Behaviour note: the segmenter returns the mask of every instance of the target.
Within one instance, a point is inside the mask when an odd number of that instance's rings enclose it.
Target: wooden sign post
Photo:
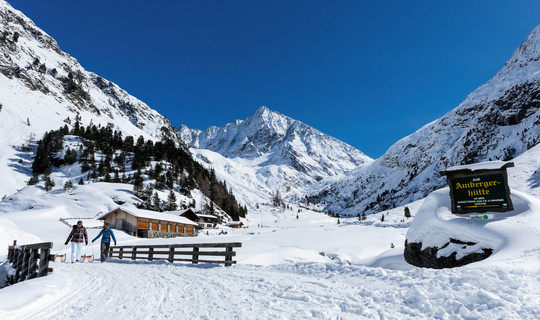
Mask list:
[[[511,200],[506,168],[515,166],[513,162],[494,161],[449,168],[439,174],[445,175],[450,189],[450,195],[452,203],[451,211],[455,214],[477,213],[488,212],[500,212],[513,211],[513,205]]]

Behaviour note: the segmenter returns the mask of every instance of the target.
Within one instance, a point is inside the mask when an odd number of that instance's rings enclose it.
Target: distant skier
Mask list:
[[[85,244],[88,245],[88,235],[86,229],[83,225],[82,221],[79,220],[76,225],[74,225],[65,243],[66,246],[71,240],[71,249],[72,247],[71,256],[71,262],[79,261],[79,257],[81,256],[81,250],[83,241],[85,241]]]
[[[110,246],[111,236],[112,238],[116,247],[116,240],[113,232],[110,228],[110,224],[107,222],[104,227],[100,232],[92,241],[93,242],[102,236],[101,243],[100,252],[101,250],[101,261],[102,263],[106,261],[108,254],[108,253]]]

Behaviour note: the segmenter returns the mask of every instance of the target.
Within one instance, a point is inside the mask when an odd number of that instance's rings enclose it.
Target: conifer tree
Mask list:
[[[45,178],[45,191],[51,191],[55,184],[54,180],[51,179],[50,176],[47,175]]]
[[[167,201],[166,210],[169,211],[173,211],[177,209],[178,208],[177,199],[173,190],[170,190]]]
[[[73,183],[70,181],[66,181],[64,184],[64,188],[63,186],[64,191],[68,191],[72,189],[73,187]]]
[[[161,203],[161,201],[157,192],[156,190],[152,198],[152,209],[155,211],[161,211],[160,205]]]
[[[144,208],[149,209],[151,210],[153,206],[152,203],[152,198],[154,191],[151,185],[147,185],[141,193],[140,192],[139,198],[141,198],[144,202]]]
[[[37,152],[32,165],[32,172],[35,174],[45,173],[46,174],[50,173],[52,165],[51,165],[47,148],[45,143],[42,139],[38,144]]]
[[[28,182],[28,185],[37,185],[35,184],[39,183],[39,178],[37,174],[34,174],[30,179]]]
[[[69,165],[74,164],[77,160],[77,151],[68,147],[68,148],[64,157],[64,161]]]
[[[141,170],[140,172],[140,168],[134,175],[133,189],[134,195],[140,198],[141,198],[141,194],[143,190],[143,180]]]
[[[406,206],[404,209],[404,214],[406,218],[410,218],[411,216],[410,209]]]

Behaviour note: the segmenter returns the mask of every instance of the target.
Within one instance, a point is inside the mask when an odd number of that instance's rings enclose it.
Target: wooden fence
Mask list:
[[[10,284],[12,284],[33,278],[46,276],[48,273],[53,271],[53,269],[49,267],[49,261],[54,260],[54,255],[50,255],[50,251],[53,246],[53,242],[40,243],[16,246],[16,240],[13,246],[8,246],[8,259],[11,265],[16,271],[15,275],[11,276],[8,280]]]
[[[237,255],[233,248],[242,246],[242,243],[202,243],[198,244],[182,244],[160,245],[117,246],[110,247],[109,257],[124,259],[142,259],[150,261],[157,260],[166,260],[172,263],[176,261],[192,262],[193,264],[204,263],[220,263],[229,266],[236,263],[232,258]],[[205,259],[207,256],[224,257],[224,260],[213,260]],[[189,258],[177,258],[177,256],[189,256]],[[224,248],[224,250],[214,250]]]

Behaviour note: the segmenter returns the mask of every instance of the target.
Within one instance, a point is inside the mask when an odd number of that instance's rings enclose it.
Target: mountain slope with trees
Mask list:
[[[85,181],[123,183],[133,184],[134,195],[141,199],[139,207],[153,211],[176,210],[179,206],[176,194],[189,195],[191,190],[198,189],[209,199],[203,209],[209,214],[215,214],[219,208],[236,220],[247,215],[247,208],[240,205],[226,183],[218,180],[213,170],[208,170],[194,160],[186,149],[178,147],[171,139],[158,141],[146,140],[140,135],[135,142],[132,136],[123,137],[122,133],[113,129],[112,125],[103,127],[92,124],[85,127],[81,126],[78,119],[71,129],[66,125],[57,130],[48,131],[38,143],[32,169],[33,177],[28,184],[36,184],[41,174],[43,180],[50,181],[49,175],[53,169],[66,165],[79,164],[81,171],[72,177],[75,183],[83,184]],[[81,143],[78,150],[64,147],[64,140],[67,135],[80,139]],[[169,195],[167,201],[161,201],[156,190],[167,191]]]

